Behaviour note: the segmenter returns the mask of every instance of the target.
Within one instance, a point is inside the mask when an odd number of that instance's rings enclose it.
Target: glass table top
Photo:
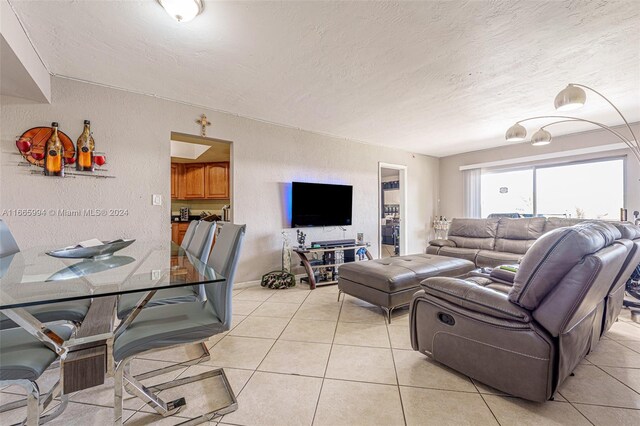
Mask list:
[[[59,302],[140,292],[181,286],[216,283],[225,281],[225,277],[171,241],[161,240],[138,240],[129,246],[104,259],[99,260],[81,259],[66,259],[49,256],[45,253],[56,247],[40,247],[28,249],[10,256],[0,258],[0,310]]]

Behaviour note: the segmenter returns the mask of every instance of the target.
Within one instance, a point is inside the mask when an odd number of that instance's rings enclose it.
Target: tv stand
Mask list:
[[[346,263],[362,260],[358,253],[364,251],[363,256],[368,260],[374,259],[368,250],[369,243],[361,244],[335,245],[329,245],[317,248],[297,247],[292,250],[300,256],[301,264],[306,269],[307,277],[302,277],[301,282],[307,282],[311,290],[315,289],[318,285],[328,285],[337,284],[338,270],[339,266]]]

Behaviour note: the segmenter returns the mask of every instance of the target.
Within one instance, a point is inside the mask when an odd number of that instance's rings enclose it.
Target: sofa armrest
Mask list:
[[[507,294],[479,285],[472,281],[467,281],[462,279],[443,277],[434,277],[422,281],[421,285],[427,294],[447,301],[463,308],[476,312],[498,318],[527,323],[531,321],[531,317],[530,312],[510,302]]]
[[[455,242],[447,239],[436,239],[429,241],[429,245],[433,246],[442,247],[446,247],[444,246],[451,247],[455,247],[457,246]]]
[[[502,265],[492,269],[490,274],[490,278],[495,281],[501,282],[507,284],[513,285],[515,278],[519,265]]]

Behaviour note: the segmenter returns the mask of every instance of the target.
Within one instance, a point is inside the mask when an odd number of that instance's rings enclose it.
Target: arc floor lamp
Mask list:
[[[625,143],[629,148],[640,164],[640,145],[637,138],[628,122],[624,116],[612,102],[599,92],[585,85],[572,83],[558,93],[555,99],[554,104],[557,111],[567,111],[577,109],[583,106],[586,101],[586,89],[596,94],[602,98],[613,107],[623,120],[630,134],[630,138],[606,125],[601,123],[577,117],[560,115],[552,116],[537,116],[524,119],[517,122],[507,130],[505,137],[507,141],[521,141],[525,140],[527,133],[526,129],[521,123],[534,120],[547,119],[555,120],[540,127],[531,137],[531,144],[535,146],[540,146],[549,144],[552,139],[551,133],[546,128],[556,124],[570,122],[585,122],[599,127],[613,134]]]

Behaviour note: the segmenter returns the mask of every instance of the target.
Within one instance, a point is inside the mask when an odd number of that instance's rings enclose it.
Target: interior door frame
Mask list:
[[[407,240],[408,233],[407,206],[407,192],[408,182],[407,173],[408,167],[404,165],[380,162],[378,164],[378,200],[377,217],[378,241],[378,258],[381,258],[382,252],[382,234],[381,230],[382,202],[382,168],[391,169],[399,171],[400,181],[400,251],[399,255],[403,255],[407,254],[408,241]]]
[[[197,140],[208,143],[222,143],[230,146],[229,169],[229,203],[230,207],[229,218],[230,223],[234,223],[235,206],[234,203],[234,169],[235,165],[234,156],[234,151],[235,145],[232,141],[211,137],[173,131],[171,133],[170,141],[175,139],[182,142],[191,143],[197,143]],[[171,162],[171,154],[169,158]],[[171,201],[171,197],[169,197],[169,201]]]

